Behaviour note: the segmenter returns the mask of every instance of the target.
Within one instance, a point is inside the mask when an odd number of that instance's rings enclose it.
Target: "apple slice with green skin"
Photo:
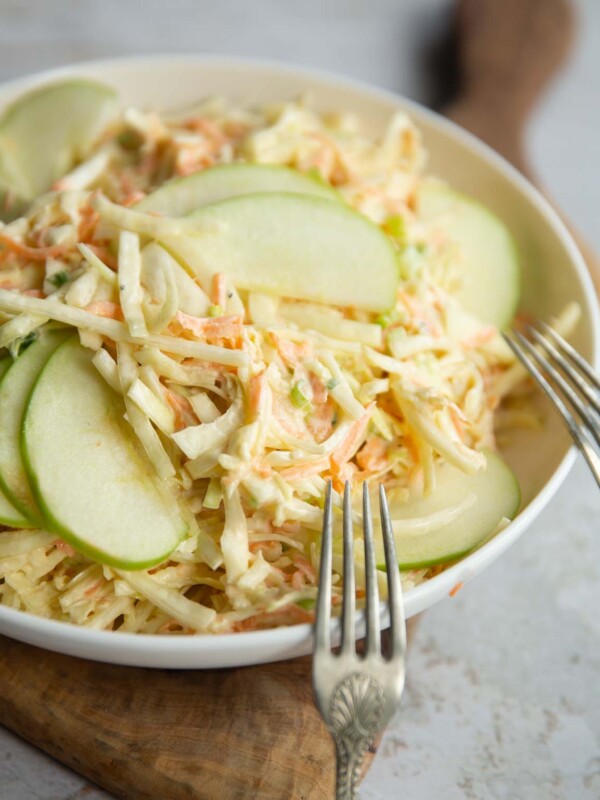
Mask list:
[[[117,95],[113,89],[95,81],[79,79],[63,81],[32,90],[9,105],[0,118],[0,194],[10,192],[24,201],[29,201],[49,189],[54,181],[71,170],[79,160],[85,158],[90,147],[115,116],[118,108]]]
[[[15,528],[25,528],[32,527],[31,523],[26,519],[20,513],[9,501],[3,491],[0,491],[0,524]],[[9,357],[0,360],[0,382],[7,371],[14,361]]]
[[[390,504],[390,515],[393,521],[398,521],[394,528],[397,556],[401,569],[417,569],[451,562],[466,555],[483,542],[494,530],[504,517],[513,519],[520,505],[520,491],[516,477],[498,454],[486,449],[487,466],[484,470],[468,475],[447,463],[439,467],[436,473],[436,487],[430,496],[410,498],[407,503],[400,505]],[[429,530],[401,531],[402,526],[409,520],[420,519],[452,507],[456,508],[460,503],[465,508],[458,516],[447,523]],[[378,567],[384,569],[383,547],[381,539],[378,535],[375,541]]]
[[[128,570],[145,569],[165,560],[187,533],[187,526],[181,514],[177,499],[157,478],[152,464],[142,451],[124,418],[125,408],[122,398],[109,387],[93,365],[90,352],[82,347],[76,337],[72,337],[55,350],[41,371],[29,397],[23,418],[21,434],[21,448],[26,471],[47,529],[55,532],[79,551],[102,563]]]
[[[70,333],[63,330],[56,330],[44,333],[20,354],[7,371],[0,383],[0,488],[9,500],[32,525],[41,526],[43,521],[27,480],[20,449],[20,432],[24,407],[32,387],[41,369],[54,351]]]
[[[463,307],[477,316],[481,321],[492,324],[501,329],[506,328],[512,320],[516,311],[520,295],[521,279],[520,265],[516,245],[506,225],[492,212],[476,200],[455,191],[441,183],[429,179],[421,184],[416,194],[416,208],[418,216],[427,224],[429,230],[442,235],[459,246],[462,259],[461,272],[462,284],[456,295]]]
[[[173,179],[136,204],[137,209],[147,212],[159,212],[172,217],[184,216],[201,208],[237,196],[251,194],[273,192],[286,192],[310,195],[332,200],[340,200],[340,195],[330,186],[316,178],[289,167],[268,165],[238,163],[215,166],[182,178]]]
[[[199,210],[188,218],[198,222],[198,235],[163,236],[162,242],[209,290],[213,274],[222,271],[236,288],[339,306],[351,306],[371,311],[385,311],[395,304],[399,275],[396,254],[390,241],[380,229],[364,217],[343,204],[304,195],[272,192],[233,198]]]

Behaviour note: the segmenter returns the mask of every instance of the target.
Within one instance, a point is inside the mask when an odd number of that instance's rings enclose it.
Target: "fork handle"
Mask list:
[[[373,676],[359,670],[349,674],[338,683],[331,698],[329,728],[336,747],[336,800],[354,800],[361,775],[361,768],[365,755],[383,728],[386,720],[384,705],[385,698],[383,685]]]
[[[374,742],[374,736],[357,738],[353,737],[340,736],[334,738],[336,749],[336,800],[355,800],[361,774],[361,769],[365,755]]]

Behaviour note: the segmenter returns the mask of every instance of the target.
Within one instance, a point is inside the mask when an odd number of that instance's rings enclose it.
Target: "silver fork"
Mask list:
[[[585,458],[596,481],[600,487],[600,458],[596,450],[600,444],[600,378],[590,365],[565,339],[544,322],[537,322],[535,326],[530,325],[525,328],[529,338],[516,330],[509,335],[504,334],[504,338],[522,364],[549,398],[565,422],[573,439]]]
[[[353,800],[356,795],[363,758],[396,709],[403,691],[405,679],[406,634],[400,578],[391,523],[384,488],[380,486],[379,498],[387,577],[390,618],[390,654],[384,658],[381,647],[380,612],[369,495],[366,484],[363,485],[363,522],[365,557],[366,601],[366,648],[363,656],[357,654],[355,641],[356,599],[350,487],[346,482],[343,509],[343,570],[342,639],[339,654],[331,651],[332,488],[329,482],[325,504],[317,609],[314,629],[313,686],[316,704],[333,737],[336,748],[336,800]]]

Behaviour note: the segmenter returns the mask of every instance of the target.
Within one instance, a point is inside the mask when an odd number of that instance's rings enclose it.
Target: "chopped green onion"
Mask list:
[[[399,241],[404,242],[406,238],[406,223],[404,218],[399,215],[393,215],[387,218],[383,226],[384,230],[391,236]]]
[[[223,496],[222,493],[221,482],[219,478],[211,478],[203,501],[203,507],[214,510],[219,508],[221,504]]]
[[[306,410],[311,406],[310,398],[306,392],[306,384],[304,380],[299,380],[293,386],[290,393],[290,398],[293,405],[297,408],[302,410]]]
[[[375,322],[383,328],[386,328],[392,324],[401,321],[402,313],[397,309],[394,308],[389,311],[383,314],[381,314],[376,318]]]
[[[312,610],[315,608],[316,600],[313,598],[304,598],[296,601],[296,605],[306,610]]]
[[[326,384],[326,387],[329,392],[333,391],[339,383],[340,382],[336,379],[331,378]]]
[[[48,281],[57,288],[59,288],[69,281],[69,274],[66,270],[62,270],[55,273],[48,277]]]
[[[209,316],[214,317],[222,316],[224,312],[223,313],[223,308],[219,305],[210,305],[208,310]]]

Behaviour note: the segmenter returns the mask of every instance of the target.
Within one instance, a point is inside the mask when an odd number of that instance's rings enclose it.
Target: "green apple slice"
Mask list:
[[[483,542],[494,530],[504,517],[512,519],[517,512],[520,502],[520,491],[516,477],[499,455],[486,449],[487,465],[485,469],[469,476],[447,463],[439,467],[436,474],[436,489],[429,497],[411,497],[407,503],[400,505],[390,504],[390,516],[399,523],[395,527],[395,538],[398,561],[402,569],[415,569],[451,562],[467,554]],[[464,504],[464,511],[450,522],[428,531],[401,531],[402,521],[427,517],[460,504]],[[377,564],[384,564],[382,541],[376,537]]]
[[[22,516],[19,512],[9,501],[3,491],[0,491],[0,524],[16,528],[24,528],[31,527],[31,523]],[[14,361],[9,357],[0,360],[0,382],[7,371]]]
[[[237,196],[270,192],[286,192],[310,195],[332,200],[339,200],[340,196],[333,188],[315,178],[288,167],[256,164],[237,163],[212,167],[182,178],[173,179],[136,204],[137,209],[147,212],[157,212],[174,217],[184,216],[201,208]]]
[[[8,106],[0,118],[0,194],[9,191],[24,200],[31,200],[49,188],[55,180],[71,170],[75,164],[86,156],[90,147],[115,116],[118,108],[116,92],[112,88],[93,81],[80,79],[62,81],[30,91]]]
[[[435,181],[424,181],[418,190],[416,198],[418,215],[437,236],[441,235],[459,246],[462,260],[462,284],[456,296],[465,309],[475,314],[481,321],[492,324],[502,329],[510,324],[516,311],[520,294],[521,280],[519,260],[516,245],[506,225],[491,211],[475,200]]]
[[[21,447],[27,475],[48,529],[54,531],[80,551],[102,563],[129,570],[148,568],[165,560],[187,533],[187,526],[182,517],[177,500],[170,490],[160,483],[149,460],[141,450],[124,418],[125,408],[122,398],[108,386],[92,364],[91,354],[79,344],[77,337],[72,337],[56,350],[40,373],[26,405],[21,434]]]
[[[41,369],[55,349],[65,340],[66,332],[57,330],[45,333],[19,355],[0,382],[0,487],[8,499],[32,525],[42,526],[40,513],[29,485],[21,456],[19,439],[24,407],[32,387]]]
[[[199,235],[164,236],[163,243],[208,289],[214,273],[224,272],[236,288],[276,295],[380,312],[389,309],[395,302],[399,279],[396,255],[391,243],[378,227],[361,215],[340,203],[304,195],[272,192],[233,198],[199,210],[187,219],[198,220]]]

